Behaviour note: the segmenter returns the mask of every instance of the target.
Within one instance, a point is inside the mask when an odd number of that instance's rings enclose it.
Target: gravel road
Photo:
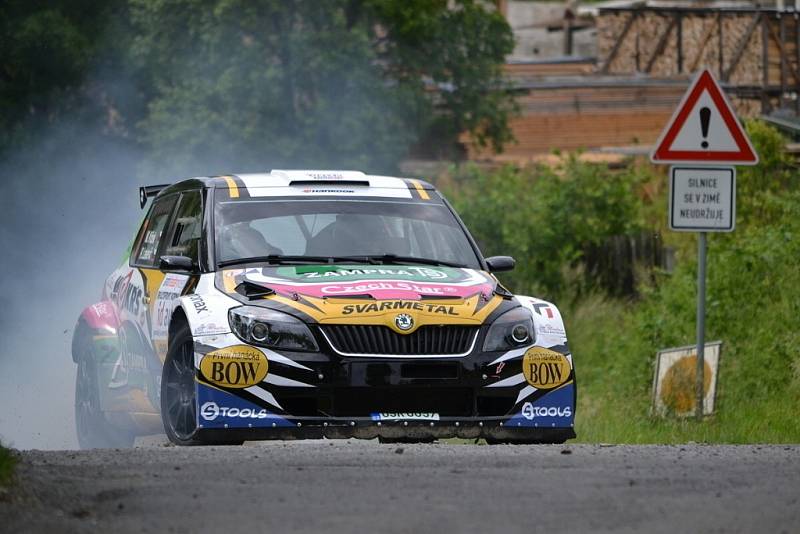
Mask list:
[[[16,489],[0,495],[0,532],[192,532],[530,532],[550,530],[573,532],[800,532],[800,446],[541,446],[389,445],[351,440],[345,441],[275,442],[249,443],[242,447],[178,448],[154,444],[129,450],[22,452]]]

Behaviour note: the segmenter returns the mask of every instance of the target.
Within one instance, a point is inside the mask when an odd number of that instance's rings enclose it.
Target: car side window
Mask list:
[[[158,251],[171,213],[177,199],[177,195],[171,195],[162,199],[158,199],[153,205],[148,216],[143,225],[137,240],[137,244],[132,253],[132,265],[143,267],[156,267],[158,263]]]
[[[164,255],[185,256],[197,261],[200,246],[202,219],[202,201],[200,191],[190,191],[182,194],[179,201],[176,217],[172,223],[164,251]]]

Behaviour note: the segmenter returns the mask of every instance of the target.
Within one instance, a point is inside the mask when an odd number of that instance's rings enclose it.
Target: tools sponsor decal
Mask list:
[[[538,417],[572,417],[572,410],[571,406],[534,406],[531,402],[526,402],[521,409],[522,416],[529,420],[533,420]]]
[[[526,351],[522,363],[522,370],[526,380],[530,385],[538,389],[551,389],[559,386],[567,381],[569,377],[571,368],[569,361],[565,355],[551,350],[540,347],[532,347]]]
[[[208,382],[220,386],[230,388],[246,388],[259,383],[268,375],[268,361],[264,353],[257,349],[246,345],[237,345],[215,350],[204,355],[200,363],[201,376]]]
[[[269,417],[269,413],[264,409],[230,407],[220,406],[215,402],[211,401],[203,404],[200,409],[200,416],[207,421],[214,421],[219,417],[249,419],[265,419]]]
[[[372,413],[370,418],[374,421],[386,421],[409,420],[434,421],[439,421],[440,417],[438,413]]]

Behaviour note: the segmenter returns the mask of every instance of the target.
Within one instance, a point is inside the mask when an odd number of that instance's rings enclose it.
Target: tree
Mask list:
[[[254,1],[246,0],[129,0],[136,34],[132,54],[146,89],[147,112],[140,126],[141,140],[152,150],[154,169],[169,175],[176,167],[186,172],[200,172],[309,166],[351,167],[374,171],[392,171],[414,141],[435,138],[444,146],[453,143],[461,131],[470,131],[479,142],[499,148],[511,138],[506,116],[514,107],[510,96],[500,88],[500,65],[513,44],[510,29],[501,16],[473,0],[402,0]]]
[[[99,129],[108,123],[108,108],[113,88],[87,84],[87,75],[93,68],[97,71],[110,68],[110,62],[119,65],[125,41],[125,11],[127,0],[73,0],[69,2],[57,2],[30,0],[6,0],[0,4],[0,110],[0,152],[31,140],[36,134],[68,117],[72,121],[90,121]],[[119,77],[118,70],[113,77]]]

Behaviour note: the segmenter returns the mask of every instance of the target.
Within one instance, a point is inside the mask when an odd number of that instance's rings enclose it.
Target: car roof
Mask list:
[[[257,173],[235,174],[189,178],[163,188],[159,194],[168,194],[199,187],[222,189],[236,192],[236,197],[241,192],[251,196],[296,196],[302,195],[347,196],[397,196],[401,194],[415,198],[428,197],[426,191],[435,191],[435,187],[427,181],[409,178],[402,178],[379,175],[369,175],[360,171],[344,170],[273,170],[266,173]]]

